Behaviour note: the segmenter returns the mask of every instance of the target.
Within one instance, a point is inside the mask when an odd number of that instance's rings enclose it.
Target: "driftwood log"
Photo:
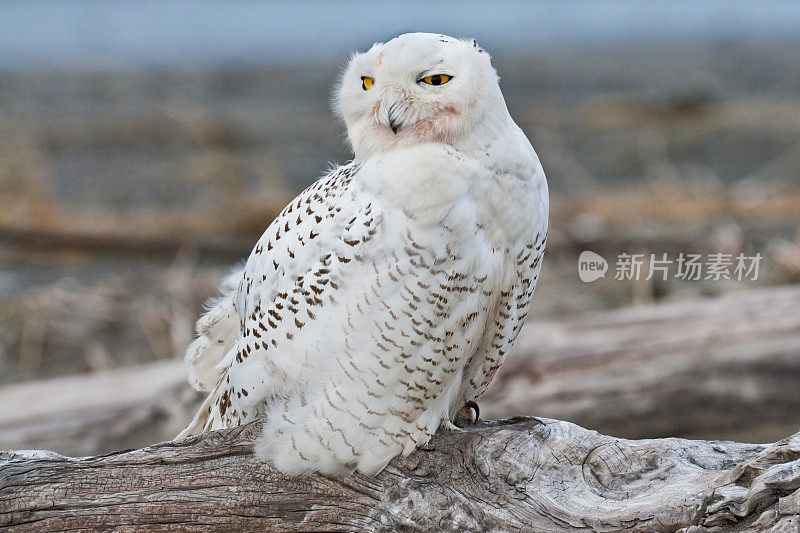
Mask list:
[[[744,530],[800,531],[800,433],[771,445],[675,439],[628,440],[606,436],[565,421],[527,418],[485,423],[457,432],[440,431],[427,448],[395,461],[375,479],[355,475],[339,480],[316,475],[288,480],[251,456],[257,424],[130,451],[74,459],[50,452],[0,451],[0,528],[15,531],[53,531],[100,528],[262,530],[284,531],[355,530],[550,531],[584,529],[603,531]],[[702,301],[653,306],[526,324],[517,347],[481,404],[483,414],[496,417],[528,412],[567,419],[627,437],[675,435],[761,440],[764,435],[786,436],[800,426],[800,286],[738,294]],[[200,397],[186,389],[182,364],[170,361],[139,368],[25,384],[0,390],[0,448],[45,448],[86,455],[168,439],[190,415]]]
[[[800,285],[726,295],[720,298],[639,307],[556,320],[534,320],[524,326],[517,344],[479,405],[484,418],[501,418],[529,414],[567,420],[609,434],[630,438],[673,436],[759,442],[773,441],[800,429]],[[124,448],[136,448],[173,437],[192,416],[202,396],[187,389],[186,370],[180,361],[165,361],[139,367],[119,369],[85,376],[73,376],[0,388],[0,449],[41,448],[71,455],[94,455]]]
[[[0,527],[21,532],[115,529],[157,531],[181,530],[266,531],[676,531],[796,531],[800,526],[800,433],[770,445],[676,439],[628,440],[605,436],[570,423],[547,419],[521,418],[483,423],[462,431],[441,430],[427,447],[394,461],[374,479],[355,474],[339,480],[318,475],[287,479],[252,456],[252,444],[259,431],[258,423],[131,451],[86,458],[69,458],[49,452],[0,452]]]

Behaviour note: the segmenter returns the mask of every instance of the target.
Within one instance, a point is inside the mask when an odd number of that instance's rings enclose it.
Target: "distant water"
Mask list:
[[[360,49],[406,31],[427,31],[475,37],[492,52],[525,54],[547,45],[629,42],[646,39],[679,41],[693,39],[724,38],[765,39],[800,36],[800,1],[709,0],[678,0],[660,1],[626,0],[477,1],[405,2],[383,0],[331,2],[317,1],[296,2],[280,1],[268,2],[207,0],[0,0],[0,68],[183,66],[211,66],[228,63],[279,64],[322,61],[344,61],[349,50]]]

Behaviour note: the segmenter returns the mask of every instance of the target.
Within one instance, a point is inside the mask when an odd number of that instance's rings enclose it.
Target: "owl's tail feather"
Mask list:
[[[209,304],[206,312],[196,323],[198,338],[191,343],[186,352],[185,359],[190,365],[189,382],[197,390],[210,392],[191,422],[176,438],[182,438],[223,427],[218,402],[223,391],[222,383],[227,369],[224,360],[234,346],[238,338],[239,320],[235,302],[239,282],[242,278],[242,269],[236,269],[223,279],[220,285],[220,297]]]
[[[204,402],[203,402],[192,420],[175,438],[178,439],[200,434],[210,430],[213,422],[212,412],[218,397],[217,391],[220,389],[218,385],[214,392],[208,395]]]
[[[209,391],[216,386],[225,370],[220,364],[238,338],[239,319],[235,304],[235,299],[239,282],[242,278],[242,269],[236,269],[223,279],[220,285],[221,296],[209,304],[207,312],[197,321],[196,326],[198,338],[191,343],[186,352],[185,359],[190,365],[189,382],[196,389],[202,391]]]

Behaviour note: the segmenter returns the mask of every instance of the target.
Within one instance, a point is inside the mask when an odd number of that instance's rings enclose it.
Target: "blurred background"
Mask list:
[[[338,71],[351,53],[410,30],[473,37],[492,55],[510,111],[535,146],[548,176],[552,197],[550,240],[522,355],[492,390],[486,414],[558,416],[622,436],[684,436],[773,440],[800,426],[800,299],[795,284],[800,274],[800,2],[730,0],[652,2],[599,0],[467,2],[227,2],[207,0],[25,1],[0,1],[0,435],[0,447],[47,447],[65,453],[93,453],[170,438],[187,420],[199,397],[185,388],[179,359],[193,335],[193,323],[223,274],[245,257],[275,214],[297,193],[351,154],[328,104]],[[667,253],[674,258],[681,252],[763,255],[757,280],[614,280],[614,263],[619,253]],[[650,379],[608,400],[615,383],[596,383],[596,390],[565,395],[605,371],[634,383],[642,376],[619,361],[638,364],[663,353],[667,342],[683,373],[671,374],[667,364],[642,370]],[[602,254],[612,266],[605,278],[586,284],[578,278],[577,257],[585,249]],[[614,360],[596,364],[598,347],[614,345]],[[683,386],[638,401],[667,382]],[[569,374],[569,357],[583,374]]]

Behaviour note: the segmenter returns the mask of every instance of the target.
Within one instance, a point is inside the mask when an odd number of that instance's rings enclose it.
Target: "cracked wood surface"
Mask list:
[[[440,431],[426,448],[394,461],[374,479],[355,474],[339,480],[318,475],[287,479],[252,456],[252,444],[260,429],[257,423],[130,451],[75,459],[44,451],[0,451],[0,527],[15,531],[53,531],[111,528],[157,531],[206,529],[292,531],[566,531],[580,529],[600,531],[720,531],[725,530],[792,531],[800,527],[800,433],[776,443],[764,445],[677,439],[627,440],[606,436],[570,423],[547,419],[521,418],[480,424],[461,431]]]

